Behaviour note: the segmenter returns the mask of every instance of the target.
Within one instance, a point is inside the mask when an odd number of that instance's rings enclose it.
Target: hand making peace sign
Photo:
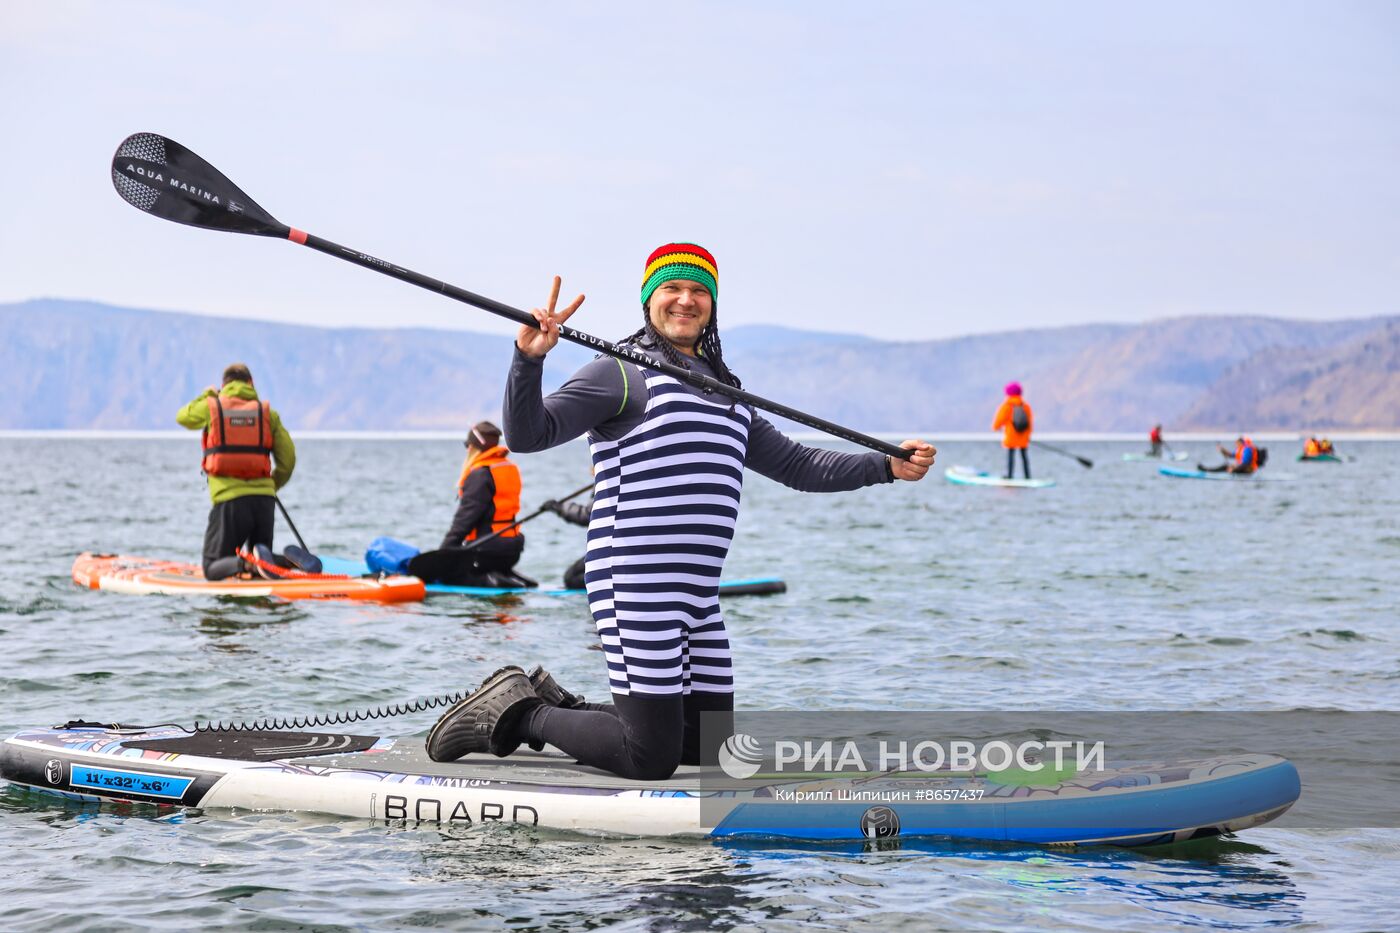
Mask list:
[[[554,276],[546,309],[534,308],[532,313],[539,326],[524,325],[517,334],[516,345],[521,352],[533,358],[543,358],[560,340],[559,325],[566,321],[584,302],[585,296],[580,294],[567,306],[556,313],[555,309],[561,285],[561,277]]]

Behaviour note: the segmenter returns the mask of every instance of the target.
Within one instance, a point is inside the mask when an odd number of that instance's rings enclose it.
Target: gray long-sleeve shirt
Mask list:
[[[515,453],[539,452],[589,432],[600,440],[620,440],[643,421],[647,399],[645,379],[636,365],[602,356],[585,365],[558,390],[544,398],[541,386],[543,360],[530,358],[516,349],[507,383],[503,409],[504,440]],[[885,455],[877,453],[847,453],[804,446],[788,438],[755,412],[749,433],[745,466],[797,490],[812,492],[846,491],[891,480]],[[688,359],[695,371],[714,377],[714,371],[702,357]],[[660,361],[660,353],[644,345],[637,348]],[[699,395],[699,390],[685,384],[686,390]]]

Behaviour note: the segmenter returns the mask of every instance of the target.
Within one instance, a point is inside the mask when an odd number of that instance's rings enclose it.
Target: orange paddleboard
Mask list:
[[[424,583],[414,576],[393,576],[378,578],[323,574],[275,580],[236,577],[215,581],[205,580],[200,567],[194,564],[123,555],[84,553],[77,557],[72,568],[72,579],[80,586],[112,592],[132,594],[199,595],[250,597],[275,597],[288,600],[314,599],[363,600],[391,603],[423,600],[425,593]]]

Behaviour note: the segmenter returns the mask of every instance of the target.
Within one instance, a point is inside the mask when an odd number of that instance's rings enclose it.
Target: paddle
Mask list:
[[[310,553],[310,551],[302,537],[299,533],[288,512],[278,496],[274,495],[274,499],[283,516],[302,549]]]
[[[463,551],[470,550],[501,535],[505,532],[518,527],[550,510],[545,507],[541,508],[523,518],[517,520],[505,528],[487,535],[468,543],[459,550]],[[555,501],[562,504],[593,488],[594,484],[591,480],[588,484]]]
[[[1053,446],[1039,441],[1032,440],[1029,442],[1035,445],[1078,461],[1080,465],[1086,468],[1093,468],[1093,462],[1088,459],[1059,448]]]
[[[300,546],[300,553],[292,546],[284,547],[283,558],[299,570],[309,574],[318,575],[322,574],[323,568],[320,558],[310,551],[292,520],[281,499],[274,494],[274,499],[284,518]]]
[[[132,206],[163,219],[207,229],[286,239],[531,327],[539,326],[534,317],[524,311],[282,224],[263,209],[219,171],[190,150],[158,134],[138,133],[125,138],[113,156],[112,179],[117,192]],[[695,372],[650,357],[645,354],[561,325],[561,338],[650,369],[662,371],[709,394],[716,392],[851,442],[902,459],[910,459],[912,451],[807,414]]]

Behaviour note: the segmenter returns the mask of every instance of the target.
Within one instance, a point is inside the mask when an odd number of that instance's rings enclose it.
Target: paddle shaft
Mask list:
[[[1074,459],[1086,468],[1092,468],[1093,462],[1088,459],[1059,448],[1053,446],[1039,441],[1031,440],[1030,443],[1059,454]]]
[[[529,515],[512,523],[505,528],[468,543],[461,550],[470,550],[505,533],[541,515],[550,509],[542,507]],[[559,503],[566,502],[593,488],[594,484],[591,480],[588,484],[555,501]]]
[[[299,544],[305,550],[310,552],[298,531],[285,507],[278,497],[274,495],[274,499],[283,516]]]
[[[540,323],[524,311],[285,225],[261,208],[220,171],[181,144],[155,133],[135,133],[124,139],[113,156],[112,177],[117,194],[134,207],[164,219],[207,229],[285,239],[504,317],[526,327],[538,328]],[[560,337],[619,359],[667,374],[708,394],[717,393],[901,460],[911,459],[913,451],[835,424],[665,361],[655,360],[638,350],[618,345],[561,325]]]
[[[561,338],[636,365],[663,372],[708,394],[718,393],[862,446],[905,460],[912,456],[913,451],[816,417],[727,384],[708,376],[655,359],[639,351],[595,337],[565,325],[559,325]],[[531,314],[497,301],[296,229],[292,227],[287,239],[310,248],[462,302],[532,328],[537,328],[539,323]]]

